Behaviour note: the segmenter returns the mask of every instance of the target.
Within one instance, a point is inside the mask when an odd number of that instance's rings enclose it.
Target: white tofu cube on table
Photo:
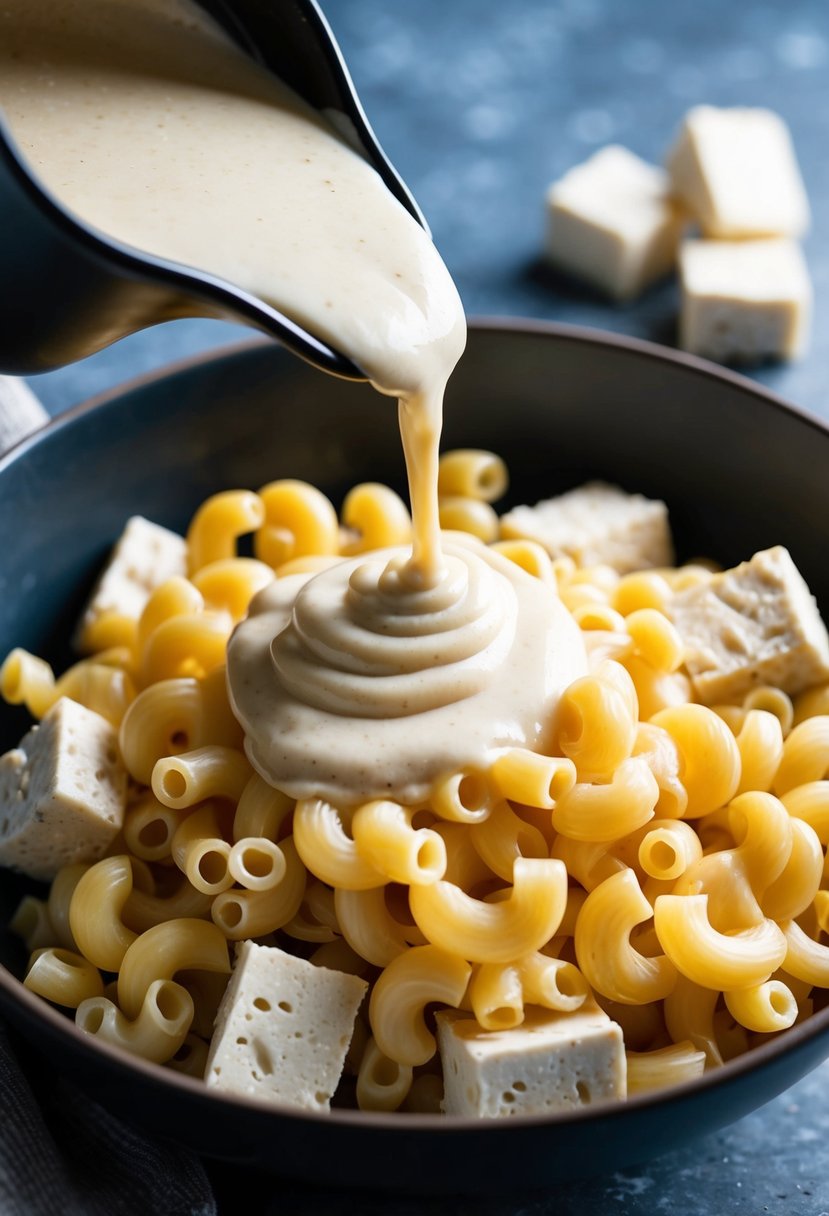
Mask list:
[[[755,361],[770,357],[791,358],[804,354],[809,342],[812,292],[808,271],[800,247],[793,241],[783,238],[739,241],[691,240],[684,242],[680,251],[681,310],[680,315],[680,344],[683,349],[720,361]]]
[[[629,494],[615,486],[600,482],[592,482],[532,506],[518,506],[501,517],[501,535],[505,538],[529,538],[542,545],[552,558],[570,556],[580,567],[606,563],[621,573],[673,564],[673,550],[666,504],[637,494]]]
[[[809,205],[788,129],[782,119],[771,111],[759,108],[696,106],[688,112],[667,161],[673,191],[688,208],[707,237],[738,238],[769,236],[801,237],[809,227]]]
[[[570,171],[550,187],[547,194],[547,224],[546,255],[551,262],[618,299],[632,298],[673,267],[685,222],[685,217],[669,195],[668,175],[621,146],[610,145]]]
[[[786,548],[779,546],[759,552],[736,567],[714,575],[710,581],[675,594],[669,611],[686,648],[686,665],[698,698],[705,704],[739,702],[753,687],[769,683],[792,695],[829,678],[829,639],[815,601]]]
[[[355,1019],[368,985],[357,977],[321,967],[271,947],[244,940],[237,946],[235,967],[218,1012],[205,1073],[207,1085],[231,1092],[256,1096],[271,1102],[319,1112],[330,1110],[330,1102],[339,1082],[354,1028]]]
[[[23,739],[18,747],[0,757],[0,864],[20,871],[38,880],[51,880],[63,865],[100,859],[122,826],[126,797],[127,776],[117,752],[117,732],[103,717],[67,698],[61,698]]]
[[[573,1013],[562,1013],[529,1007],[522,1025],[506,1031],[484,1031],[472,1017],[447,1011],[437,1014],[438,1038],[444,1077],[444,1114],[491,1118],[518,1115],[534,1115],[576,1109],[592,1103],[626,1097],[626,1061],[622,1030],[593,1002]]]
[[[89,637],[96,624],[108,614],[137,621],[153,590],[171,577],[187,575],[187,554],[185,538],[140,516],[133,516],[128,521],[121,536],[114,547],[108,563],[99,578],[77,628],[75,639],[76,647],[82,651],[89,649]]]

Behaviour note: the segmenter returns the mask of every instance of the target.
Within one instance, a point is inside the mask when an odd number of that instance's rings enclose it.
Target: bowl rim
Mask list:
[[[468,317],[468,331],[478,333],[504,333],[544,338],[551,337],[589,346],[608,347],[674,367],[679,367],[716,382],[724,382],[734,388],[794,415],[824,433],[829,431],[829,421],[750,378],[748,374],[713,362],[696,355],[649,340],[596,327],[533,318],[494,314]],[[168,362],[159,367],[138,373],[75,404],[50,417],[48,421],[0,454],[0,470],[43,437],[50,435],[88,412],[154,383],[214,362],[219,363],[269,346],[286,357],[291,353],[265,334],[248,338],[236,339]],[[353,383],[349,377],[335,377]]]
[[[719,1089],[745,1073],[761,1069],[829,1031],[829,1006],[717,1068],[664,1089],[643,1092],[622,1100],[610,1099],[573,1110],[542,1115],[523,1115],[514,1121],[428,1114],[394,1114],[336,1108],[321,1114],[207,1087],[203,1081],[155,1064],[84,1034],[69,1017],[23,986],[22,982],[0,963],[0,985],[6,1001],[21,1008],[31,1020],[43,1020],[51,1031],[93,1061],[107,1059],[121,1072],[136,1072],[152,1085],[164,1084],[207,1103],[242,1110],[261,1118],[296,1119],[316,1125],[372,1129],[405,1136],[413,1131],[440,1133],[442,1138],[470,1133],[502,1134],[506,1128],[555,1127],[598,1120],[614,1122],[635,1112],[672,1105]],[[647,340],[590,327],[526,318],[490,316],[470,318],[470,331],[562,339],[586,346],[608,347],[685,370],[729,385],[795,417],[829,435],[829,422],[733,370]],[[278,345],[265,337],[254,337],[209,349],[137,375],[59,413],[0,456],[0,472],[40,442],[80,418],[133,392],[207,364],[216,363]]]

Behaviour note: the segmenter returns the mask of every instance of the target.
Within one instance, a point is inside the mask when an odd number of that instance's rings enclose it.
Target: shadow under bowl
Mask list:
[[[491,321],[472,326],[467,354],[448,388],[444,445],[490,448],[505,457],[513,480],[507,503],[532,502],[596,477],[668,502],[680,559],[706,554],[730,565],[773,543],[786,544],[824,609],[829,609],[829,428],[734,374],[642,342],[553,325]],[[393,405],[365,386],[320,375],[272,344],[257,341],[152,375],[63,416],[0,462],[0,655],[19,644],[60,666],[70,661],[67,637],[92,582],[128,515],[139,513],[181,531],[202,499],[224,488],[256,487],[283,475],[312,480],[336,500],[358,481],[382,479],[404,492],[404,469]],[[768,1101],[829,1055],[829,1009],[715,1072],[666,1092],[550,1117],[484,1121],[334,1112],[326,1118],[222,1096],[194,1081],[91,1042],[69,1019],[21,987],[24,950],[7,931],[0,936],[0,1011],[42,1054],[119,1116],[204,1153],[315,1181],[323,1161],[328,1184],[449,1193],[510,1191],[620,1168],[660,1154],[697,1133],[710,1132]],[[0,926],[6,925],[21,894],[37,885],[6,873],[0,886]],[[0,751],[14,746],[29,723],[20,709],[0,708]]]

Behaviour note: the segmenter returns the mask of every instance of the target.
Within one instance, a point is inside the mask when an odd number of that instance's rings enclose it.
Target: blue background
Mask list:
[[[675,336],[676,288],[668,281],[631,306],[612,306],[546,270],[540,262],[543,190],[551,180],[607,142],[619,141],[650,160],[660,160],[686,108],[695,103],[766,105],[782,113],[791,127],[813,208],[813,228],[805,246],[817,296],[812,351],[800,364],[760,368],[751,374],[800,405],[829,419],[829,357],[825,320],[829,271],[829,7],[824,0],[515,0],[330,0],[324,5],[378,136],[421,204],[469,312],[565,320],[671,343]],[[515,1200],[435,1201],[375,1199],[268,1182],[221,1166],[213,1172],[229,1212],[241,1186],[258,1191],[260,1211],[327,1216],[414,1216],[425,1211],[455,1216],[566,1216],[570,1213],[668,1214],[735,1213],[829,1216],[829,1070],[828,1064],[780,1099],[731,1128],[642,1168],[559,1188],[551,1195],[524,1196],[517,1178]],[[245,330],[196,319],[146,331],[82,363],[31,381],[52,413],[168,360],[244,336]]]

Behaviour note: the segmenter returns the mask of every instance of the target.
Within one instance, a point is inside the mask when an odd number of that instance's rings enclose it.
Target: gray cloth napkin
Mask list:
[[[148,1216],[216,1216],[217,1205],[201,1160],[186,1149],[150,1139],[112,1116],[70,1082],[56,1075],[52,1067],[10,1034],[0,1022],[0,1216]]]
[[[0,376],[0,456],[22,439],[41,427],[48,421],[48,414],[23,380],[15,377]]]

